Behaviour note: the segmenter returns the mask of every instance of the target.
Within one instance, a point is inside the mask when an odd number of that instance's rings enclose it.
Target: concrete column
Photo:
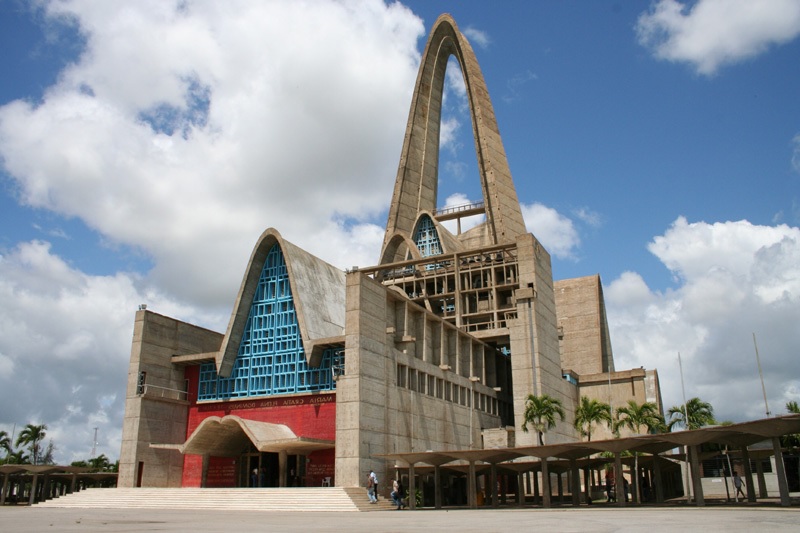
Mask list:
[[[441,482],[440,484],[441,472],[441,468],[437,464],[434,468],[434,479],[435,493],[434,497],[435,501],[435,509],[441,509],[442,505]]]
[[[201,481],[200,485],[202,489],[203,488],[207,487],[207,480],[210,458],[210,454],[203,454],[202,457]]]
[[[760,458],[755,461],[756,465],[757,481],[758,481],[759,493],[758,497],[763,499],[768,497],[768,494],[765,481],[762,461]]]
[[[287,460],[288,456],[287,451],[283,450],[278,453],[279,459],[279,476],[278,487],[286,487],[287,469]]]
[[[68,494],[74,493],[76,489],[77,479],[77,475],[78,474],[74,473],[71,476],[71,482],[68,490]]]
[[[705,506],[700,474],[699,461],[699,446],[690,446],[691,468],[692,484],[697,507]]]
[[[656,503],[664,503],[664,492],[662,482],[660,455],[655,453],[653,456],[653,473],[654,479],[653,486],[654,484]]]
[[[492,463],[490,467],[490,479],[491,487],[490,492],[492,500],[492,508],[498,508],[499,506],[497,486],[497,475],[496,464]]]
[[[2,490],[0,490],[0,506],[4,505],[6,500],[6,496],[8,489],[8,483],[10,474],[6,473],[4,475],[4,482],[3,480]]]
[[[519,507],[524,507],[525,503],[525,487],[524,483],[525,479],[525,475],[522,471],[517,474],[517,503]]]
[[[790,501],[788,483],[782,454],[782,450],[780,440],[777,436],[772,438],[773,449],[775,456],[775,463],[779,489],[781,505],[787,507],[790,505]]]
[[[533,485],[534,505],[540,505],[540,498],[539,477],[539,473],[534,471],[533,474]]]
[[[558,472],[557,475],[557,488],[558,502],[560,505],[563,501],[564,492],[563,485],[563,477],[562,479],[563,472]]]
[[[37,486],[38,478],[38,474],[34,473],[31,484],[29,498],[29,505],[31,505],[32,506],[35,502],[35,498]]]
[[[584,500],[586,504],[589,504],[591,500],[591,489],[592,485],[591,480],[591,471],[589,467],[583,468],[584,478]]]
[[[416,510],[416,488],[415,471],[415,467],[414,463],[409,463],[409,479],[408,496],[409,510]]]
[[[578,468],[575,460],[570,460],[570,469],[572,476],[571,486],[571,490],[572,502],[573,506],[580,506],[580,472]]]
[[[742,453],[744,474],[747,496],[747,500],[754,503],[756,502],[756,498],[754,485],[752,475],[752,471],[748,449],[746,445],[741,448]]]
[[[615,492],[617,505],[623,507],[627,505],[623,475],[622,470],[621,452],[615,452]]]
[[[468,477],[468,504],[471,509],[477,509],[477,496],[476,479],[475,464],[474,460],[469,460]]]
[[[549,471],[547,458],[542,458],[542,503],[543,507],[547,508],[551,508],[551,487]]]

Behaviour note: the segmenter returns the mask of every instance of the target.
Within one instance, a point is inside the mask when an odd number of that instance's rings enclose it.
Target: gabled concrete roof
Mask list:
[[[215,357],[218,375],[225,377],[229,376],[234,364],[264,262],[271,248],[276,244],[281,248],[286,264],[300,332],[307,360],[321,355],[321,347],[316,346],[315,340],[342,337],[345,323],[345,273],[337,268],[283,239],[279,232],[273,228],[268,228],[260,237],[250,257],[222,345]]]

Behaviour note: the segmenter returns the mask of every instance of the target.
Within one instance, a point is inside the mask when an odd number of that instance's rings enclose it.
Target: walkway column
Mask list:
[[[0,506],[4,505],[6,500],[6,496],[8,488],[8,483],[10,474],[5,472],[4,477],[4,482],[3,480],[2,490],[0,490]]]
[[[549,471],[547,458],[545,457],[541,459],[542,463],[542,504],[544,508],[551,508],[551,488]]]
[[[440,481],[441,473],[440,466],[435,464],[434,469],[434,475],[435,497],[434,495],[436,509],[441,509],[442,505],[441,485]]]
[[[477,497],[476,480],[475,463],[474,459],[469,461],[468,476],[468,504],[471,509],[477,509]]]
[[[775,456],[775,463],[779,489],[781,505],[787,507],[790,505],[790,501],[788,483],[782,454],[782,450],[780,440],[777,436],[772,438],[773,449]]]
[[[627,506],[623,475],[622,470],[621,452],[617,451],[615,454],[615,491],[617,506]]]
[[[763,467],[762,459],[758,458],[755,462],[756,464],[757,482],[758,480],[759,493],[758,497],[763,499],[768,497],[768,494],[765,481]]]
[[[416,494],[415,463],[409,463],[409,477],[408,496],[409,510],[416,510]]]
[[[572,502],[573,506],[580,506],[580,472],[577,466],[576,460],[572,459],[570,462],[570,468],[572,476],[571,487]]]
[[[661,465],[659,458],[660,458],[660,454],[653,454],[653,470],[655,490],[656,503],[664,503],[664,493],[662,484]]]
[[[691,467],[691,473],[693,490],[697,506],[705,506],[700,474],[699,461],[699,446],[695,445],[690,447]]]
[[[534,505],[540,505],[540,496],[539,477],[539,473],[535,471],[532,473],[533,481],[533,494],[534,498],[533,501]]]
[[[563,487],[563,481],[562,476],[563,472],[559,471],[557,474],[557,488],[558,502],[560,505],[563,501],[564,490]]]
[[[492,507],[495,508],[499,507],[498,495],[497,486],[497,475],[496,464],[492,463],[490,467],[490,478],[491,488],[490,492],[492,500]]]
[[[591,503],[591,489],[592,485],[591,480],[591,470],[588,466],[583,469],[584,475],[584,483],[585,501],[587,505]]]
[[[71,481],[70,486],[68,490],[68,494],[70,494],[74,493],[76,489],[77,479],[77,473],[73,473],[71,477]]]
[[[748,501],[754,503],[756,502],[756,498],[754,485],[752,475],[752,471],[748,448],[744,445],[741,450],[742,454],[744,473],[743,473],[745,481]]]
[[[517,503],[519,507],[524,507],[525,503],[525,485],[524,487],[525,474],[522,472],[518,472],[517,477]]]
[[[638,452],[634,452],[634,462],[631,468],[631,481],[630,485],[631,493],[631,503],[639,503],[640,499],[639,494],[640,489],[639,484],[638,457]]]
[[[38,474],[34,473],[31,483],[29,498],[29,505],[33,505],[35,502],[36,489],[37,489]]]

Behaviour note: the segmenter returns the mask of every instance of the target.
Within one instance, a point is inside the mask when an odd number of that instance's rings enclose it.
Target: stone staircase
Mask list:
[[[210,488],[92,488],[39,503],[37,507],[116,509],[193,509],[218,510],[286,511],[298,512],[315,511],[373,511],[394,509],[391,501],[381,497],[378,504],[370,504],[364,488],[323,487],[304,487],[300,488],[232,488],[228,489]]]

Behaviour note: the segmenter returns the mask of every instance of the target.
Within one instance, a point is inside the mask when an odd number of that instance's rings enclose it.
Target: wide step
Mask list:
[[[385,499],[377,505],[369,505],[365,489],[352,490],[340,487],[306,487],[302,488],[239,488],[227,489],[195,488],[92,488],[37,504],[44,507],[77,508],[131,509],[142,508],[233,510],[274,511],[343,511],[376,510],[389,508]]]

